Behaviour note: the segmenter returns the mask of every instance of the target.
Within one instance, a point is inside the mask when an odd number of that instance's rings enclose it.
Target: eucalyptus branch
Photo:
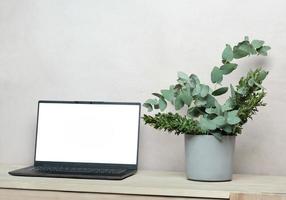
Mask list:
[[[211,72],[211,81],[215,84],[215,90],[213,91],[210,86],[201,83],[198,77],[194,74],[188,75],[182,72],[177,73],[178,78],[176,84],[162,90],[158,93],[152,93],[156,98],[148,99],[144,104],[149,112],[158,109],[162,112],[166,109],[169,103],[177,110],[187,107],[187,114],[183,116],[178,114],[166,113],[158,113],[153,117],[145,114],[143,118],[145,123],[150,125],[157,129],[161,129],[178,134],[212,134],[219,138],[222,135],[235,135],[241,133],[242,127],[258,110],[258,107],[266,105],[261,101],[266,94],[262,86],[262,82],[269,73],[261,69],[249,72],[246,77],[242,77],[235,89],[231,84],[230,87],[222,87],[216,88],[219,83],[220,86],[224,76],[233,72],[239,66],[232,61],[248,56],[257,55],[266,56],[270,47],[264,45],[264,41],[260,40],[253,40],[250,42],[247,36],[243,41],[232,47],[228,43],[222,53],[222,65],[219,67],[215,66]],[[215,97],[226,94],[230,88],[231,96],[221,105]]]

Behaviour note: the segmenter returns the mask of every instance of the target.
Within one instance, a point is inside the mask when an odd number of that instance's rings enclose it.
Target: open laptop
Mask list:
[[[67,101],[38,101],[38,108],[36,142],[34,161],[34,165],[32,166],[9,172],[9,174],[19,176],[54,177],[102,179],[121,180],[136,173],[138,160],[139,129],[140,125],[140,113],[141,107],[140,103],[99,102]]]

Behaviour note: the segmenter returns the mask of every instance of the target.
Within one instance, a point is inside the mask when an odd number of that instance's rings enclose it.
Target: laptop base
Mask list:
[[[28,167],[27,167],[19,169],[12,171],[9,172],[10,175],[17,176],[37,177],[41,177],[60,178],[68,178],[87,179],[91,179],[110,180],[121,180],[126,178],[136,173],[136,170],[128,170],[124,173],[119,175],[112,175],[92,174],[83,174],[77,173],[79,174],[71,173],[72,174],[66,173],[51,173],[35,170],[35,168],[34,166],[30,166]]]

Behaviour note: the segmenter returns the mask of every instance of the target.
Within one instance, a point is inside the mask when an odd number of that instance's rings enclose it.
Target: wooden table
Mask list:
[[[164,199],[171,200],[226,199],[244,200],[249,199],[257,200],[260,199],[273,199],[286,200],[286,177],[278,176],[234,175],[233,181],[229,182],[198,182],[186,180],[184,173],[178,172],[154,171],[138,171],[137,174],[121,181],[92,180],[76,179],[25,177],[8,176],[8,171],[18,168],[23,166],[16,166],[0,165],[0,200],[33,200],[37,199],[46,200],[61,200],[65,199],[74,200],[115,200],[119,199],[134,200],[160,200]]]

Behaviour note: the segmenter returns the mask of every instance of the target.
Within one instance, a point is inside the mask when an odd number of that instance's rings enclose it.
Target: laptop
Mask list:
[[[100,179],[121,180],[136,173],[138,162],[139,129],[140,125],[140,113],[141,107],[140,103],[106,102],[68,101],[38,101],[37,127],[34,160],[34,165],[9,172],[10,175],[21,176],[48,177],[82,178],[89,179]]]

